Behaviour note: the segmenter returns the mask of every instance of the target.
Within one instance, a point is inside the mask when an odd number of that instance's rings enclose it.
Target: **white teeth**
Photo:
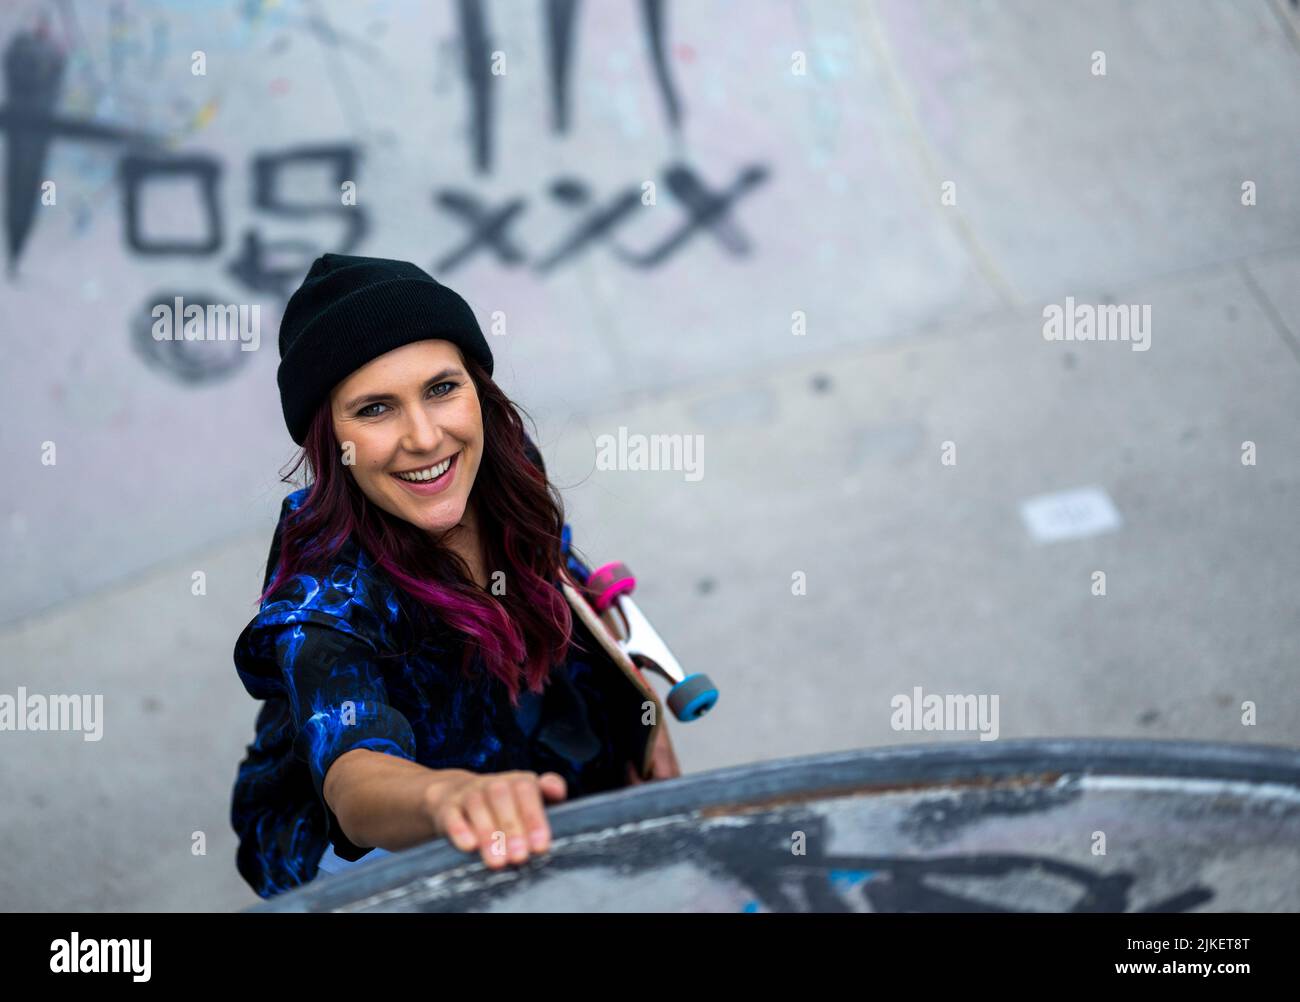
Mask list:
[[[433,480],[445,473],[451,463],[452,459],[450,458],[442,463],[422,471],[418,471],[414,473],[399,473],[395,475],[400,478],[412,482],[425,482]]]

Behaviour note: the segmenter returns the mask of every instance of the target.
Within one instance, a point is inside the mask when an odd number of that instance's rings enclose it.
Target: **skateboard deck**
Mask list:
[[[653,754],[660,727],[664,726],[663,718],[664,708],[659,699],[644,677],[641,670],[615,640],[619,635],[614,615],[609,609],[603,614],[598,614],[571,581],[566,571],[561,577],[561,585],[567,601],[596,640],[602,651],[627,681],[636,689],[642,700],[651,702],[654,707],[653,725],[645,727],[644,741],[639,754],[638,773],[643,780],[651,779]]]

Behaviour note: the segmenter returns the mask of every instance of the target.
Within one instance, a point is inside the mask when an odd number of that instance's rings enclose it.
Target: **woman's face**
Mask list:
[[[405,345],[373,359],[335,387],[330,396],[334,431],[348,463],[348,442],[354,446],[350,470],[367,498],[384,510],[430,532],[436,538],[463,521],[483,452],[482,416],[476,387],[466,370],[459,348],[447,340],[426,340]],[[451,466],[436,480],[426,478],[450,458]]]

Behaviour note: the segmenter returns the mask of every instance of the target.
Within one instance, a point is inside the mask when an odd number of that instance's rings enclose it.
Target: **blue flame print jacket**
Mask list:
[[[237,770],[229,818],[239,839],[237,871],[263,899],[313,880],[328,844],[342,860],[358,860],[370,851],[349,841],[322,795],[323,780],[332,762],[347,750],[365,748],[409,759],[433,768],[458,768],[487,773],[511,770],[556,771],[565,777],[570,799],[626,785],[625,767],[644,747],[640,696],[601,655],[597,642],[575,614],[573,632],[584,651],[571,642],[564,664],[554,669],[541,695],[523,691],[516,711],[504,686],[481,669],[468,680],[462,672],[462,636],[440,624],[417,631],[403,611],[410,599],[376,568],[354,539],[348,539],[325,575],[300,574],[280,585],[239,635],[233,654],[238,675],[249,695],[264,701],[256,719],[255,736]],[[262,586],[267,586],[276,566],[285,518],[304,502],[306,487],[284,499]],[[564,558],[579,581],[588,571],[569,551],[570,529],[566,524]],[[477,654],[470,665],[482,669]]]

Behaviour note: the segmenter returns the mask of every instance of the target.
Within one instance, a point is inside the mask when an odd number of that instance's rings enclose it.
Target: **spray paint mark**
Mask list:
[[[491,170],[494,155],[493,132],[495,114],[490,35],[486,5],[480,0],[459,0],[457,8],[462,56],[462,69],[469,92],[472,160],[476,171],[483,173]],[[579,0],[546,0],[543,11],[547,56],[548,87],[552,130],[558,134],[567,133],[569,125],[571,75],[579,11]],[[669,68],[666,51],[667,0],[640,0],[642,24],[650,62],[659,95],[672,130],[680,130],[683,111]]]
[[[156,143],[155,137],[130,130],[57,115],[55,110],[62,87],[66,58],[43,27],[13,36],[3,55],[4,103],[0,105],[0,134],[5,136],[5,233],[9,272],[14,274],[33,224],[51,143],[56,139],[73,139],[85,142],[129,143]]]

